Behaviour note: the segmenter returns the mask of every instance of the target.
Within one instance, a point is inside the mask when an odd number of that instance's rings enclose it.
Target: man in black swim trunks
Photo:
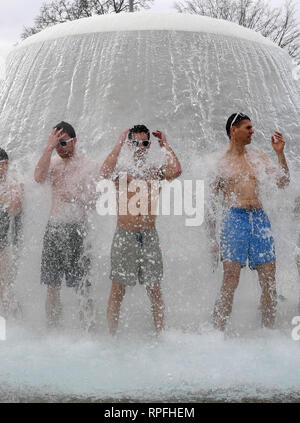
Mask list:
[[[66,122],[62,122],[55,126],[51,133],[45,150],[36,167],[34,177],[36,182],[41,183],[49,182],[52,189],[52,200],[51,213],[44,237],[41,268],[41,283],[48,286],[46,305],[46,312],[48,327],[56,327],[60,321],[62,308],[60,298],[60,287],[64,276],[67,286],[73,288],[80,293],[80,300],[84,303],[80,308],[80,318],[86,330],[90,329],[93,324],[93,303],[89,293],[90,284],[89,280],[90,258],[86,253],[87,235],[87,210],[95,207],[96,199],[93,175],[96,174],[96,164],[81,155],[77,155],[75,147],[77,140],[74,128]],[[52,154],[55,149],[59,157],[52,160]]]
[[[14,299],[11,288],[12,278],[11,267],[9,263],[9,246],[17,239],[10,232],[10,228],[13,223],[16,228],[19,223],[22,210],[23,196],[23,185],[17,182],[17,180],[8,173],[8,156],[5,150],[0,147],[0,310],[0,314],[6,317],[12,312],[15,304],[19,309],[19,306]]]

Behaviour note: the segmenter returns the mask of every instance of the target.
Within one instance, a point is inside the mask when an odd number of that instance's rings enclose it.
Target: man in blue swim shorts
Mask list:
[[[232,310],[234,294],[239,282],[241,268],[247,265],[253,270],[257,270],[262,293],[261,300],[262,322],[264,327],[272,328],[275,322],[277,303],[276,283],[275,281],[276,263],[275,246],[269,219],[264,211],[260,198],[260,188],[265,178],[271,178],[276,181],[278,188],[285,188],[290,182],[289,171],[284,153],[285,142],[281,133],[276,131],[272,137],[272,146],[278,158],[279,166],[275,166],[264,152],[246,147],[251,143],[254,130],[250,118],[242,113],[234,113],[227,121],[226,129],[230,142],[228,149],[219,159],[216,173],[210,187],[210,204],[207,222],[211,244],[211,253],[215,264],[220,256],[223,263],[224,275],[220,295],[214,307],[213,319],[215,328],[224,331]],[[216,230],[216,219],[219,194],[223,195],[223,215],[221,225],[220,243],[217,241]]]

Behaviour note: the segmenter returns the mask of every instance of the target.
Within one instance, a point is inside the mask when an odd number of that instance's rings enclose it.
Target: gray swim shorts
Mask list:
[[[80,287],[84,284],[87,286],[91,285],[88,279],[90,268],[90,257],[85,251],[85,241],[87,234],[87,228],[85,222],[67,223],[59,223],[49,221],[44,235],[41,268],[41,283],[54,287],[60,287],[64,276],[65,276],[67,287]]]
[[[4,250],[9,244],[8,236],[10,225],[10,217],[9,215],[1,205],[0,206],[0,251]]]
[[[134,286],[138,281],[140,284],[151,285],[160,283],[163,277],[163,266],[162,255],[159,243],[159,238],[156,229],[152,229],[139,231],[123,230],[117,228],[116,232],[113,239],[111,251],[111,270],[110,279],[114,282],[129,286]]]

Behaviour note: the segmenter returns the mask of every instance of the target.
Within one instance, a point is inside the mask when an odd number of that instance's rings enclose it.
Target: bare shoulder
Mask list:
[[[248,153],[249,155],[254,157],[254,158],[263,160],[265,162],[270,162],[270,159],[268,155],[263,151],[259,149],[255,148],[252,148],[248,150]]]
[[[275,174],[278,170],[272,159],[264,152],[262,150],[256,149],[252,149],[249,151],[253,152],[249,155],[249,157],[253,165],[257,168],[271,175]]]
[[[99,163],[95,161],[95,160],[85,156],[81,156],[78,161],[78,165],[83,172],[89,174],[87,173],[93,174],[96,172],[100,174],[100,168]]]
[[[217,179],[221,177],[224,173],[224,172],[227,173],[228,167],[231,163],[231,162],[230,158],[225,154],[227,153],[224,153],[218,157],[215,163],[215,165],[214,170],[210,172],[212,176],[215,179]]]
[[[92,158],[88,157],[84,155],[80,156],[79,155],[78,159],[81,164],[84,164],[88,166],[97,166],[98,164],[96,160]]]
[[[52,159],[51,160],[49,170],[50,174],[51,173],[55,171],[58,171],[62,166],[62,160],[57,157],[56,157]]]
[[[53,160],[52,158],[50,165],[47,179],[50,184],[53,184],[60,176],[63,169],[62,164],[62,160],[61,160],[58,158],[54,158]]]

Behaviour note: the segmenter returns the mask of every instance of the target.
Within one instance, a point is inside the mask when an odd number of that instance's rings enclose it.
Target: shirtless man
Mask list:
[[[164,328],[164,305],[160,285],[163,275],[163,269],[162,256],[159,244],[159,240],[155,225],[156,216],[151,214],[153,209],[150,205],[151,201],[151,182],[165,180],[171,181],[181,175],[181,166],[175,154],[167,142],[165,135],[161,131],[157,131],[152,134],[158,138],[160,146],[165,148],[167,152],[167,163],[160,168],[147,168],[137,177],[132,175],[133,171],[127,170],[125,185],[125,192],[120,192],[120,196],[125,195],[127,200],[125,213],[121,213],[119,204],[117,228],[112,244],[111,259],[111,275],[112,285],[107,312],[109,330],[111,334],[115,334],[117,330],[121,303],[125,294],[125,286],[134,286],[138,282],[145,285],[151,304],[155,328],[158,333]],[[143,125],[138,125],[133,128],[122,133],[117,144],[102,166],[101,171],[104,178],[112,178],[115,183],[118,201],[121,182],[120,175],[116,174],[116,167],[119,155],[123,146],[127,142],[129,148],[133,150],[134,163],[137,170],[145,164],[151,146],[149,130]],[[131,191],[129,185],[136,180],[142,180],[147,183],[148,189],[145,201],[149,214],[141,209],[146,205],[138,204],[138,213],[130,213],[130,200],[136,193]],[[157,198],[159,193],[158,189]]]
[[[277,131],[272,138],[272,146],[278,157],[279,167],[274,166],[268,156],[259,150],[249,150],[246,146],[250,144],[254,130],[250,118],[241,113],[236,113],[229,118],[226,127],[227,133],[230,139],[230,144],[227,150],[218,163],[217,175],[211,185],[211,199],[208,224],[212,246],[211,251],[215,262],[218,258],[220,252],[224,270],[224,277],[220,295],[215,305],[213,317],[215,327],[224,331],[232,310],[234,294],[239,282],[241,268],[245,266],[248,258],[250,268],[257,270],[262,293],[261,300],[262,322],[264,327],[272,328],[275,322],[277,302],[277,298],[275,278],[276,262],[275,249],[269,220],[263,209],[259,196],[260,192],[260,180],[261,172],[276,180],[277,188],[284,188],[289,184],[290,178],[289,171],[284,153],[285,142],[282,135]],[[216,222],[217,200],[220,192],[223,196],[223,204],[224,212],[221,226],[220,249],[217,242],[216,231]]]
[[[6,318],[12,310],[13,305],[13,301],[11,289],[11,271],[10,266],[13,264],[9,262],[9,254],[8,249],[10,241],[14,242],[14,239],[9,240],[9,231],[13,218],[16,221],[20,219],[22,210],[23,196],[24,189],[22,184],[18,183],[12,176],[8,175],[8,166],[9,161],[7,153],[2,149],[0,147],[0,310]]]
[[[95,206],[95,192],[93,176],[95,176],[93,164],[86,158],[77,154],[75,147],[77,140],[75,132],[72,126],[64,121],[55,126],[51,133],[45,150],[36,167],[34,177],[36,182],[43,184],[48,180],[52,189],[52,202],[50,218],[44,235],[41,268],[41,283],[47,285],[46,312],[48,327],[54,327],[59,324],[61,316],[60,286],[64,275],[67,287],[71,287],[81,294],[80,301],[85,304],[80,311],[80,317],[86,329],[90,329],[91,322],[86,319],[91,319],[93,306],[92,299],[88,297],[90,284],[88,280],[90,265],[90,259],[85,253],[85,243],[87,235],[87,211]],[[52,160],[52,154],[55,149],[59,157]]]

